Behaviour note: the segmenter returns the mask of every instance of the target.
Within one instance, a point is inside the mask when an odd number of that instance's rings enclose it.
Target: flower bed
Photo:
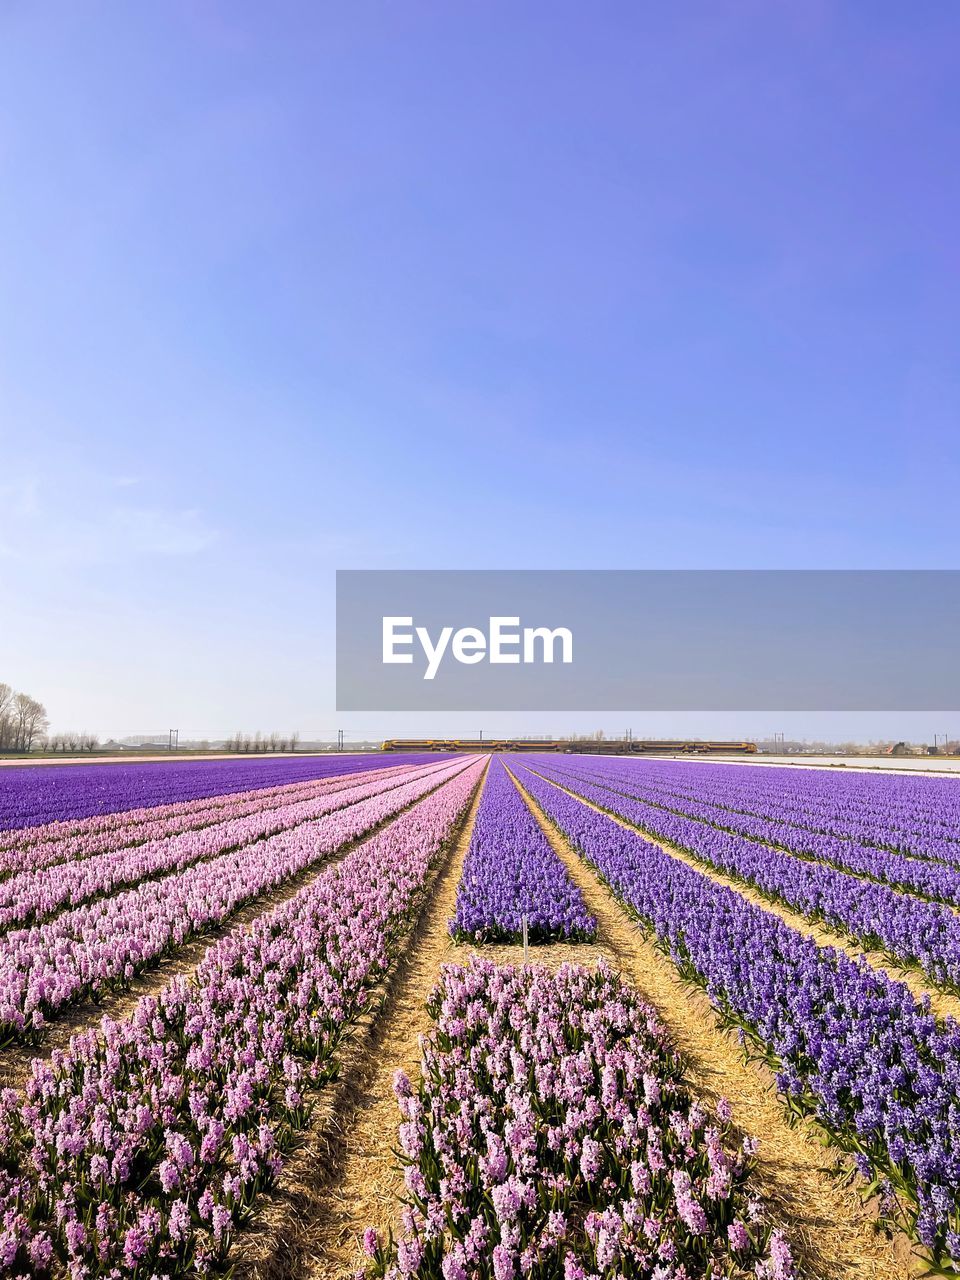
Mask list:
[[[258,789],[233,794],[59,822],[0,833],[0,876],[28,868],[36,869],[90,856],[201,828],[222,820],[225,815],[235,817],[330,793],[357,785],[358,777],[348,772],[330,778]],[[416,766],[400,766],[395,768],[364,771],[363,777],[371,781],[405,771],[410,772]]]
[[[596,970],[564,965],[555,975],[540,966],[501,966],[476,958],[466,966],[447,965],[429,1007],[436,1025],[423,1044],[422,1079],[416,1090],[401,1072],[396,1082],[408,1198],[401,1237],[382,1242],[371,1228],[363,1239],[376,1276],[415,1276],[425,1280],[514,1280],[565,1276],[565,1280],[656,1277],[759,1276],[785,1280],[794,1274],[788,1244],[765,1223],[762,1207],[748,1192],[753,1142],[736,1151],[730,1136],[725,1103],[711,1116],[687,1093],[679,1063],[653,1010],[602,963]]]
[[[581,796],[637,825],[644,831],[684,849],[707,864],[758,889],[762,893],[851,936],[868,949],[883,950],[897,963],[919,968],[935,983],[960,992],[960,917],[947,907],[818,863],[795,857],[770,847],[589,782],[569,770],[558,771],[537,765],[539,770]]]
[[[489,770],[458,889],[455,914],[449,925],[453,937],[481,942],[516,942],[522,937],[522,922],[526,917],[529,942],[590,940],[595,934],[596,922],[587,911],[582,898],[501,761],[494,760]]]
[[[15,925],[24,926],[51,916],[66,905],[76,906],[88,900],[104,897],[122,888],[174,872],[294,828],[438,771],[445,766],[436,764],[396,777],[353,780],[352,786],[283,804],[257,808],[238,817],[228,807],[217,822],[176,835],[171,835],[59,865],[53,874],[46,868],[25,871],[0,882],[0,933]]]
[[[381,767],[384,757],[374,754],[349,758],[333,753],[321,756],[301,756],[265,759],[217,759],[186,761],[142,761],[138,763],[4,766],[2,773],[3,787],[0,796],[0,830],[14,829],[120,811],[232,793]],[[393,756],[392,763],[425,763],[438,758],[435,752]]]

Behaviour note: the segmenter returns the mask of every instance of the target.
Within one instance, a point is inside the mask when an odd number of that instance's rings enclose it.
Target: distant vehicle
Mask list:
[[[757,754],[757,743],[745,741],[641,740],[628,739],[574,740],[497,739],[483,740],[422,739],[389,739],[382,742],[382,751],[497,752],[636,754],[707,754],[726,753]]]

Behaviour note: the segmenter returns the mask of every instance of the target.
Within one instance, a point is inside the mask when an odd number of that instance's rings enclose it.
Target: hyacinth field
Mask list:
[[[204,1276],[461,1280],[776,1280],[960,1275],[960,781],[927,777],[592,755],[422,755],[2,768],[0,776],[0,1275],[78,1280]]]

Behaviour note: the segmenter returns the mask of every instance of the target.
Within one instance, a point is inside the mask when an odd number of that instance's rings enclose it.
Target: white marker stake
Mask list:
[[[522,915],[522,934],[524,961],[524,964],[528,963],[528,927],[526,915]]]

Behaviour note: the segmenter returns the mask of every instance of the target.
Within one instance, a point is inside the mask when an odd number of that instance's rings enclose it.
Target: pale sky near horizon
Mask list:
[[[242,729],[399,734],[428,728],[416,717],[337,716],[333,709],[333,587],[336,568],[958,567],[956,497],[960,475],[960,81],[960,10],[952,1],[855,3],[521,4],[92,3],[8,4],[0,8],[0,679],[43,700],[55,727],[118,735],[167,729],[211,737]],[[437,732],[611,731],[929,738],[960,725],[924,717],[647,716],[632,711],[623,726],[607,715],[445,717]]]

